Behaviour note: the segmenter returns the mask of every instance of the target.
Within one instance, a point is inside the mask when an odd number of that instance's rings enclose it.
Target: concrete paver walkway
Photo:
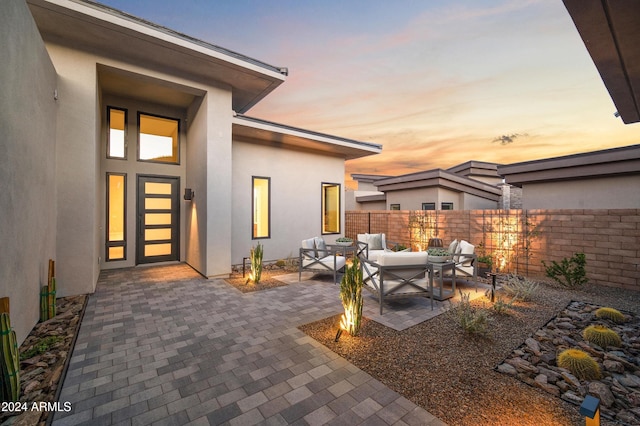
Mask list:
[[[90,297],[59,400],[72,403],[73,411],[56,413],[53,425],[216,425],[220,424],[239,425],[324,425],[445,425],[441,421],[298,330],[296,326],[340,313],[339,288],[331,282],[316,280],[297,282],[297,273],[291,285],[258,292],[243,294],[221,280],[206,280],[185,264],[102,271],[94,296]],[[377,318],[378,304],[368,296],[365,301],[365,316],[385,320],[401,328],[423,321],[422,316],[435,314],[426,302],[417,301],[396,312],[386,309],[383,318]]]

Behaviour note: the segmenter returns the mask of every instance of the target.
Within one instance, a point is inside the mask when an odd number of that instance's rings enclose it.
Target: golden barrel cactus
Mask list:
[[[619,311],[613,308],[607,307],[603,307],[595,310],[595,316],[600,319],[608,319],[617,323],[623,323],[625,320],[625,316]]]
[[[592,380],[599,379],[601,376],[600,368],[597,362],[587,353],[578,349],[568,349],[561,352],[557,357],[557,365],[568,370],[579,379],[584,380]]]
[[[622,343],[620,336],[613,330],[605,326],[601,325],[591,325],[584,329],[583,334],[583,338],[587,341],[591,343],[595,344],[603,348],[606,348],[610,346],[620,347]]]

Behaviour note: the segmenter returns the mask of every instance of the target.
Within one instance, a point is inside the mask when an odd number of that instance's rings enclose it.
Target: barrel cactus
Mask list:
[[[608,319],[617,323],[621,323],[625,321],[625,316],[619,311],[613,308],[607,307],[603,307],[595,310],[595,316],[600,319]]]
[[[605,326],[601,325],[592,325],[583,330],[583,338],[587,341],[591,343],[595,344],[603,348],[606,348],[610,346],[620,347],[622,343],[620,336],[613,330]]]
[[[567,349],[560,353],[557,358],[557,365],[568,370],[579,379],[584,380],[592,380],[599,379],[601,376],[600,368],[597,362],[587,353],[578,349]]]

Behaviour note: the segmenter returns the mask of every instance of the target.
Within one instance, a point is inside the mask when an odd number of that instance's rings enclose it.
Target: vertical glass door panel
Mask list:
[[[174,260],[179,260],[179,178],[151,176],[138,176],[138,222],[137,263],[147,263]]]

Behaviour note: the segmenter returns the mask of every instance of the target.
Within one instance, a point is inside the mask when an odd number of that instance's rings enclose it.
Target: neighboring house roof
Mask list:
[[[288,69],[273,66],[257,60],[197,39],[89,0],[26,0],[44,40],[55,43],[64,40],[64,44],[71,44],[76,48],[98,52],[134,63],[144,63],[145,67],[163,70],[167,69],[206,82],[227,84],[233,88],[232,108],[238,112],[245,112],[279,86],[285,79]],[[131,95],[152,101],[162,101],[157,94],[141,91],[134,80],[118,82],[129,85],[124,90]]]
[[[497,168],[499,164],[472,160],[467,162],[454,166],[445,170],[449,172],[461,176],[477,176],[498,177]]]
[[[492,199],[497,201],[502,193],[501,189],[491,185],[472,179],[460,176],[445,170],[439,169],[433,169],[425,171],[414,173],[378,180],[375,184],[380,191],[384,192],[416,188],[431,187],[440,187],[460,192],[463,192],[482,197]]]
[[[634,174],[640,174],[640,144],[623,147],[565,156],[511,164],[498,167],[498,172],[505,177],[507,183],[519,186],[527,183],[542,182],[576,179],[582,179]]]
[[[363,174],[351,174],[352,179],[359,182],[368,183],[373,183],[381,179],[389,178],[394,176],[388,175],[383,175]]]
[[[353,140],[298,128],[242,115],[237,113],[232,122],[234,139],[242,140],[281,147],[322,153],[341,157],[347,159],[354,159],[382,152],[382,145]]]
[[[637,1],[583,0],[563,0],[566,7],[583,41],[598,70],[603,81],[613,100],[624,123],[634,123],[640,121],[640,8]]]

